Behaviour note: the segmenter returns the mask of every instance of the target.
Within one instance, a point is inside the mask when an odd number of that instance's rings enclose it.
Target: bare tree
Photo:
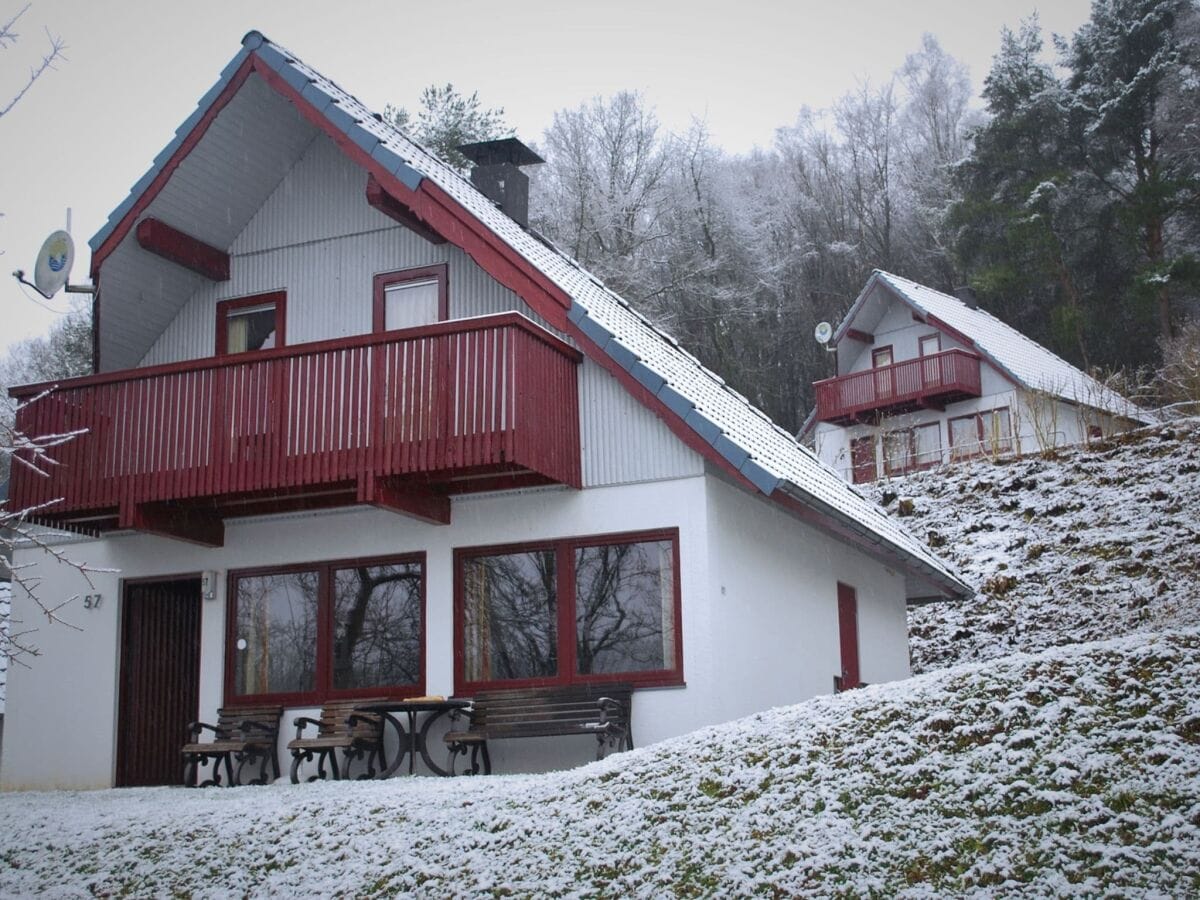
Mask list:
[[[20,544],[40,549],[44,554],[37,565],[53,562],[69,566],[82,574],[90,587],[90,575],[100,570],[86,563],[69,558],[62,548],[46,538],[44,530],[29,524],[46,506],[13,510],[5,499],[0,505],[0,580],[11,580],[21,594],[26,594],[49,622],[70,625],[61,618],[61,611],[77,597],[61,599],[44,596],[37,566],[30,562],[15,564],[12,560],[13,546]],[[28,404],[38,402],[42,397],[35,397],[11,409],[11,414],[0,418],[0,460],[5,468],[20,467],[27,474],[39,477],[58,464],[54,457],[57,449],[76,436],[78,432],[47,435],[29,435],[20,428],[20,411]],[[0,101],[0,117],[12,110],[38,80],[63,59],[65,44],[62,39],[46,30],[48,47],[7,100]],[[38,651],[30,639],[33,629],[27,623],[10,621],[0,631],[0,656],[19,662],[24,658],[37,655]],[[0,26],[0,49],[11,50],[19,41],[16,25],[29,8],[28,3]]]

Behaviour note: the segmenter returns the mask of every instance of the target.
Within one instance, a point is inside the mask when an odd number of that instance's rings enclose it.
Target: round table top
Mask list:
[[[416,712],[461,709],[469,707],[471,703],[470,699],[447,698],[440,699],[424,698],[412,698],[414,699],[379,701],[366,703],[357,708],[367,711],[376,712],[389,712],[412,711]]]

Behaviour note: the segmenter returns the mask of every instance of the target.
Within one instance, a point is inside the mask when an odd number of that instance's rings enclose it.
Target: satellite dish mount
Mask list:
[[[54,231],[46,238],[36,258],[33,282],[27,281],[24,270],[17,270],[12,274],[20,283],[35,290],[46,299],[50,299],[61,289],[69,293],[95,293],[95,287],[91,285],[71,285],[68,280],[74,260],[74,244],[69,232],[70,224],[70,210],[67,211],[67,229]]]
[[[816,327],[814,331],[814,338],[820,344],[829,352],[836,352],[836,348],[827,346],[833,335],[833,329],[830,323],[826,321],[822,321]]]

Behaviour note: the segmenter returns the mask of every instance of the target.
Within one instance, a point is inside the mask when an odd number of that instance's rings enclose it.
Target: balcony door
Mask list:
[[[199,703],[200,623],[201,600],[200,579],[195,577],[160,581],[132,582],[125,585],[122,618],[116,783],[117,787],[180,784],[183,770],[180,752],[188,724],[196,719]]]
[[[879,370],[875,375],[874,379],[877,398],[888,398],[894,395],[894,372],[889,367],[894,363],[893,349],[890,345],[872,350],[872,368]]]
[[[941,359],[938,355],[941,351],[939,332],[919,337],[919,354],[921,358],[922,389],[939,386],[943,383],[941,372]]]

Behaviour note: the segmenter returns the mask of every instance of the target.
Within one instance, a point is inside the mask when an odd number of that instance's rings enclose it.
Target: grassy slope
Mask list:
[[[911,894],[1028,887],[1041,894],[1158,891],[1174,894],[1200,891],[1200,631],[1066,648],[956,668],[762,714],[566,773],[536,777],[343,783],[218,791],[148,789],[77,794],[10,795],[0,798],[0,893],[127,893],[136,895],[253,893],[594,894]]]
[[[979,592],[974,601],[960,605],[938,604],[910,611],[909,619],[913,666],[918,672],[967,660],[979,660],[1056,645],[1109,638],[1137,631],[1200,625],[1200,418],[1169,426],[1142,430],[1118,441],[1065,451],[1056,461],[1034,457],[943,468],[868,488],[867,494],[898,516],[902,500],[911,500],[914,510],[901,521],[956,566]]]

